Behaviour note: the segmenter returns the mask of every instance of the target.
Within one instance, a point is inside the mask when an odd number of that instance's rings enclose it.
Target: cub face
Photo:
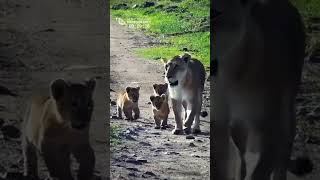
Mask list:
[[[70,123],[71,128],[80,130],[86,128],[89,124],[91,120],[91,117],[93,109],[93,104],[92,95],[95,88],[96,83],[94,79],[86,80],[84,84],[76,83],[71,83],[64,81],[66,80],[58,79],[51,83],[50,89],[51,91],[51,95],[55,101],[58,113],[60,114],[62,120]]]
[[[167,95],[163,94],[160,96],[153,96],[155,95],[150,96],[150,99],[152,103],[153,107],[154,107],[158,110],[160,110],[163,103],[166,103],[166,96]]]
[[[135,87],[137,88],[131,87],[126,87],[126,91],[128,95],[129,99],[130,100],[135,103],[137,103],[139,99],[139,93],[140,87]]]
[[[155,94],[159,95],[166,94],[167,93],[168,85],[169,84],[165,83],[163,84],[153,84],[154,92]]]
[[[165,72],[165,79],[171,87],[176,86],[178,86],[180,81],[181,82],[184,79],[187,73],[189,61],[191,60],[191,56],[189,54],[185,53],[184,55],[176,56],[174,56],[171,60],[167,61],[166,59],[162,59],[163,64],[164,62]]]

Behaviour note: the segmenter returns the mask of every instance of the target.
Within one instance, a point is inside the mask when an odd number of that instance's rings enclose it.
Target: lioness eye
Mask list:
[[[165,67],[166,71],[168,69],[168,65],[166,63]]]

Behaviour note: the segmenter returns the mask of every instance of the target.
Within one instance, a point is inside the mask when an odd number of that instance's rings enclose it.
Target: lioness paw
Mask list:
[[[180,129],[174,129],[172,132],[173,135],[183,135],[184,133],[184,131]]]

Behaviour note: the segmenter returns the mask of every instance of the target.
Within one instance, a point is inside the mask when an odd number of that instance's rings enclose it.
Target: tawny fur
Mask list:
[[[162,96],[150,96],[150,99],[152,103],[152,109],[154,117],[155,124],[155,128],[158,129],[160,128],[160,123],[162,129],[166,129],[167,127],[167,122],[170,111],[168,103],[167,96],[164,94],[160,95]],[[162,120],[162,124],[161,122]]]
[[[70,167],[70,154],[74,155],[80,165],[78,173],[78,179],[87,180],[92,177],[95,163],[95,158],[93,150],[90,145],[89,140],[89,123],[92,111],[91,98],[95,85],[95,80],[86,81],[85,85],[81,84],[77,90],[77,95],[73,95],[74,86],[60,79],[54,81],[51,85],[51,93],[49,88],[35,91],[31,98],[31,103],[27,111],[23,126],[22,146],[24,158],[24,176],[35,179],[38,178],[38,156],[41,154],[49,171],[51,178],[56,178],[60,180],[73,180]],[[83,99],[87,100],[88,104],[85,104],[84,107],[88,106],[86,122],[78,120],[71,109],[78,109],[71,106],[71,97]]]
[[[117,103],[117,110],[118,118],[122,119],[122,111],[125,115],[127,120],[129,120],[138,119],[140,116],[140,112],[138,104],[139,97],[139,93],[140,87],[126,87],[126,90],[118,94]],[[133,111],[134,113],[134,118],[133,115]]]
[[[192,132],[195,133],[200,133],[200,117],[202,101],[202,93],[204,89],[205,76],[206,74],[203,64],[198,60],[193,58],[188,54],[182,54],[184,55],[174,57],[168,61],[164,59],[162,60],[164,64],[165,68],[165,81],[169,84],[168,90],[171,101],[176,123],[175,129],[173,130],[173,134],[177,134],[176,135],[185,133],[188,134]],[[183,124],[183,122],[181,113],[182,111],[182,105],[185,110],[185,120]],[[190,129],[193,124],[192,130]]]

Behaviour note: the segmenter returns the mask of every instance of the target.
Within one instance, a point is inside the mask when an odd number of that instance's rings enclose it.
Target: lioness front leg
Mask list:
[[[37,152],[36,147],[32,144],[27,141],[25,137],[22,143],[22,147],[24,159],[24,176],[32,180],[37,180],[38,178],[38,167]]]
[[[198,94],[198,106],[196,108],[195,117],[194,124],[192,129],[192,133],[197,134],[201,133],[200,126],[200,116],[202,104],[202,94],[201,90]]]
[[[95,156],[92,147],[88,144],[84,146],[78,147],[72,152],[79,163],[79,170],[77,175],[78,179],[79,180],[90,180],[93,176],[94,169],[95,165]]]
[[[196,105],[192,104],[191,106],[190,102],[187,107],[187,118],[184,123],[184,131],[186,134],[190,134],[191,132],[191,127],[194,120],[194,116],[195,118],[197,108]]]
[[[172,132],[173,134],[178,135],[182,135],[183,133],[183,123],[181,118],[181,114],[182,104],[180,100],[171,99],[172,103],[173,113],[174,111],[175,121],[176,123],[175,128]]]
[[[70,163],[70,154],[66,148],[65,147],[57,146],[53,146],[48,143],[42,148],[43,157],[48,169],[51,178],[55,178],[61,180],[74,180],[71,174]]]
[[[140,111],[138,106],[135,106],[133,109],[134,115],[134,119],[138,119],[140,116]]]

